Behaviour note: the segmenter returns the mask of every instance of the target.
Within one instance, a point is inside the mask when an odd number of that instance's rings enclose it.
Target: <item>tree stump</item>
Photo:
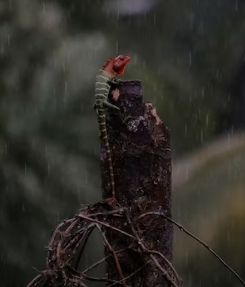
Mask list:
[[[171,218],[171,155],[169,135],[169,130],[161,121],[152,105],[143,101],[141,82],[136,80],[133,81],[122,81],[111,84],[111,90],[109,96],[109,101],[120,108],[122,115],[109,113],[107,121],[107,127],[110,147],[112,154],[116,196],[119,206],[127,208],[128,223],[118,217],[112,217],[108,219],[109,224],[132,234],[132,226],[138,237],[139,246],[121,234],[112,230],[106,230],[106,236],[114,251],[130,247],[127,251],[120,253],[118,259],[123,277],[131,277],[125,282],[131,286],[172,286],[163,273],[156,264],[149,263],[148,268],[144,268],[134,276],[129,275],[134,271],[141,268],[146,262],[145,256],[151,249],[158,263],[170,276],[172,272],[165,259],[172,263],[173,241],[173,229],[172,224],[162,217],[152,215],[142,217],[140,221],[133,220],[148,212],[160,212]],[[105,148],[101,146],[101,160],[102,182],[103,199],[111,198],[108,164]],[[114,280],[118,280],[118,271],[115,267],[115,261],[110,257],[106,262],[107,266],[108,278]],[[157,252],[161,253],[164,257],[159,256]],[[110,252],[106,248],[106,255]],[[141,247],[141,253],[138,252]],[[118,284],[113,286],[122,286]]]
[[[140,81],[121,81],[112,85],[109,97],[111,101],[119,107],[122,113],[113,114],[109,113],[107,121],[108,134],[114,170],[116,198],[116,204],[110,204],[108,199],[112,197],[110,186],[109,168],[107,154],[105,148],[101,146],[101,161],[103,201],[86,206],[72,218],[64,220],[54,229],[48,247],[46,262],[46,269],[42,271],[29,283],[27,287],[48,286],[84,287],[93,282],[105,282],[106,286],[141,287],[181,287],[181,281],[172,264],[173,232],[171,217],[171,162],[169,138],[169,131],[156,114],[156,109],[150,104],[143,101]],[[98,231],[105,247],[105,257],[89,266],[79,267],[80,261],[84,259],[86,245],[94,229]],[[106,277],[94,277],[91,273],[96,267],[100,268],[104,260],[106,264]]]

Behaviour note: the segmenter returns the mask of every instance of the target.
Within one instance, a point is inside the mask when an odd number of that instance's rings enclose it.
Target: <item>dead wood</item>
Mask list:
[[[110,181],[106,151],[102,145],[101,150],[102,193],[104,201],[86,207],[72,218],[64,221],[57,226],[53,232],[49,244],[45,270],[41,272],[27,287],[42,286],[88,286],[89,282],[103,282],[107,286],[157,287],[172,286],[181,287],[181,281],[172,264],[173,234],[172,223],[166,218],[171,218],[171,155],[169,139],[169,131],[156,114],[156,109],[150,104],[143,101],[141,85],[141,81],[122,81],[117,83],[113,83],[109,97],[114,104],[120,107],[122,114],[109,114],[107,121],[107,126],[115,176],[116,204],[110,204]],[[91,234],[96,229],[100,232],[105,249],[105,257],[83,270],[79,270],[79,263],[83,258],[86,244]],[[106,262],[106,274],[103,278],[90,276],[90,271]]]
[[[173,226],[166,219],[153,216],[138,222],[137,217],[146,212],[153,211],[163,212],[166,216],[171,217],[171,155],[169,135],[169,130],[159,118],[154,107],[149,103],[144,102],[142,90],[140,81],[121,81],[112,84],[109,100],[120,108],[122,112],[121,117],[116,114],[110,114],[107,120],[107,126],[110,146],[112,153],[114,172],[116,196],[119,206],[127,207],[127,222],[113,218],[108,219],[110,224],[137,236],[137,243],[126,240],[118,233],[111,230],[106,230],[106,235],[114,250],[124,248],[131,244],[131,250],[120,254],[119,261],[123,272],[123,276],[127,276],[144,264],[146,259],[143,254],[148,252],[147,259],[149,261],[149,254],[153,255],[159,264],[170,277],[174,271],[166,261],[172,263],[173,233]],[[140,273],[126,282],[131,286],[169,286],[169,281],[157,265],[152,263]],[[111,197],[110,190],[106,152],[102,145],[101,152],[102,188],[104,200]],[[115,280],[118,276],[114,261],[111,257],[106,261],[109,278]],[[141,247],[142,257],[134,251]],[[164,258],[150,252],[150,250],[162,254]]]

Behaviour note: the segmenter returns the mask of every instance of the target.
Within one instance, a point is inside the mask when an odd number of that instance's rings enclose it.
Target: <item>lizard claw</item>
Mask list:
[[[126,125],[127,125],[127,124],[130,120],[134,118],[133,116],[128,115],[124,117],[123,116],[123,115],[120,111],[119,116],[120,118],[122,123]]]
[[[129,120],[133,119],[133,117],[128,115],[128,117],[127,115],[124,119],[123,117],[122,120],[123,124],[127,124]]]
[[[109,79],[108,84],[111,86],[115,85],[114,86],[119,84],[121,81],[122,80],[115,79],[114,80],[110,80]]]
[[[93,107],[94,110],[97,116],[98,116],[98,111],[96,107],[96,104],[94,104]]]

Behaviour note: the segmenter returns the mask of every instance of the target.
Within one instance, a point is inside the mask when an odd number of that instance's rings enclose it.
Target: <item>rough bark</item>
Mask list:
[[[141,81],[121,81],[112,85],[109,97],[111,102],[119,107],[122,112],[121,116],[115,113],[109,115],[107,122],[108,134],[112,156],[114,170],[116,197],[120,206],[127,208],[128,212],[128,222],[119,218],[112,217],[108,219],[111,225],[134,235],[139,236],[140,247],[124,236],[112,230],[107,230],[106,235],[114,251],[130,247],[126,252],[120,253],[118,258],[124,278],[126,277],[146,263],[145,250],[151,250],[162,253],[166,259],[172,262],[173,240],[173,226],[162,217],[152,215],[144,217],[139,221],[135,221],[139,216],[148,212],[161,212],[171,218],[171,156],[169,134],[169,130],[162,122],[156,113],[156,109],[149,103],[143,101]],[[132,286],[172,286],[157,265],[151,262],[148,266],[134,276],[127,279],[126,284]],[[101,152],[102,186],[104,199],[111,198],[108,173],[108,166],[105,149],[102,145]],[[118,280],[118,271],[115,267],[115,261],[110,257],[107,261],[108,279]],[[164,258],[154,254],[158,263],[172,276],[172,273]],[[122,123],[122,118],[127,121]]]

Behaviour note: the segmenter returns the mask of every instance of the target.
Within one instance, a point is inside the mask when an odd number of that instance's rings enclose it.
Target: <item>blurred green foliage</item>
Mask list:
[[[239,147],[231,149],[235,141],[231,138],[231,148],[219,156],[210,158],[205,164],[202,164],[202,155],[208,157],[214,147],[209,149],[203,155],[200,151],[193,159],[193,165],[199,162],[194,173],[190,173],[190,177],[182,185],[175,187],[173,200],[174,204],[173,208],[174,218],[206,243],[222,258],[244,279],[245,275],[244,270],[244,246],[245,230],[243,222],[245,218],[244,205],[245,192],[244,194],[245,182],[244,174],[245,168],[245,143],[243,134],[243,144]],[[185,284],[191,287],[200,285],[201,286],[242,286],[238,279],[227,269],[206,249],[191,238],[184,234],[176,231],[175,236],[175,266],[182,276]],[[227,140],[223,139],[225,145]]]
[[[51,231],[56,223],[67,216],[75,214],[81,203],[94,202],[100,198],[98,143],[96,119],[92,107],[94,78],[104,60],[119,53],[129,54],[133,58],[123,78],[141,78],[146,100],[154,103],[162,119],[171,128],[171,144],[176,158],[212,139],[217,135],[230,129],[243,127],[244,116],[240,109],[244,96],[244,89],[242,80],[234,89],[237,77],[242,76],[245,23],[244,18],[245,3],[241,0],[190,1],[184,0],[180,2],[166,1],[148,1],[52,0],[48,1],[30,0],[1,0],[0,5],[0,141],[0,178],[1,182],[0,203],[0,269],[1,285],[8,287],[24,286],[35,274],[33,267],[40,269],[44,268],[45,248]],[[184,188],[182,200],[177,201],[179,209],[187,208],[198,214],[203,202],[194,199],[203,192],[208,199],[209,181],[216,182],[216,178],[207,177],[206,181],[194,188],[190,194]],[[191,263],[185,269],[183,261],[179,261],[185,273],[190,273]],[[201,215],[195,218],[195,224],[202,227]],[[206,204],[205,215],[209,212],[210,204]],[[197,286],[198,278],[193,278],[193,286]],[[101,247],[96,245],[95,252],[101,251]],[[223,226],[220,222],[220,233]]]

